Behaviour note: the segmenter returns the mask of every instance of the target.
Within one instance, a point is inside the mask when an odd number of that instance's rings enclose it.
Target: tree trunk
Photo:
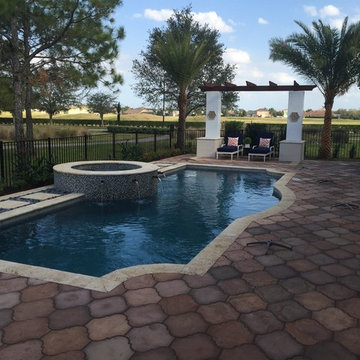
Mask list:
[[[29,40],[30,28],[29,19],[25,13],[24,20],[24,49],[25,53],[24,70],[24,77],[25,81],[24,85],[25,89],[25,101],[26,123],[26,140],[33,140],[33,126],[31,109],[32,97],[32,86],[30,80],[31,73],[30,68],[30,47]]]
[[[319,158],[324,159],[330,159],[332,156],[331,150],[332,146],[331,132],[332,112],[333,103],[333,99],[330,99],[325,101],[325,109],[324,124],[322,130],[320,147],[319,148]]]
[[[50,125],[53,125],[53,113],[49,113],[49,121]]]
[[[22,113],[22,74],[21,70],[19,57],[20,57],[17,25],[15,17],[12,17],[10,21],[11,33],[11,47],[10,45],[12,68],[13,92],[13,112],[15,131],[15,140],[19,142],[24,140],[24,133]]]
[[[103,115],[105,114],[100,113],[101,124],[102,128],[104,126]]]
[[[180,90],[180,93],[178,99],[179,115],[178,124],[177,143],[177,147],[183,150],[185,146],[185,123],[186,117],[187,99],[187,95],[185,90]]]

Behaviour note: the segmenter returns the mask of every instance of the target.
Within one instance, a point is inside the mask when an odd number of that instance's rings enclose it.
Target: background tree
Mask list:
[[[147,53],[141,52],[140,58],[133,61],[132,71],[137,81],[133,87],[136,94],[144,99],[146,103],[155,108],[162,108],[163,95],[165,96],[166,104],[166,108],[174,109],[178,109],[178,98],[179,90],[176,84],[172,82],[167,74],[153,64],[151,64]],[[235,66],[224,64],[222,56],[213,56],[189,87],[187,95],[187,105],[186,116],[204,109],[206,104],[205,94],[199,90],[199,87],[205,83],[222,84],[226,82],[232,82],[235,77]],[[239,98],[237,93],[233,92],[224,92],[222,95],[222,106],[227,110],[233,109]]]
[[[33,81],[34,95],[34,99],[33,103],[35,107],[41,111],[45,111],[49,116],[50,124],[52,124],[53,116],[61,111],[65,111],[69,110],[70,106],[78,103],[77,96],[79,89],[76,79],[71,79],[67,67],[58,68],[53,66],[47,69],[43,68],[39,69],[36,76]]]
[[[122,79],[111,64],[118,54],[118,47],[117,42],[124,37],[123,27],[115,28],[111,16],[116,6],[121,4],[123,0],[106,0],[88,1],[70,0],[65,1],[49,0],[14,0],[11,7],[6,6],[6,0],[0,0],[0,7],[2,11],[0,19],[0,59],[5,55],[9,60],[7,68],[2,71],[7,71],[12,80],[14,109],[13,113],[15,125],[16,140],[20,140],[24,138],[22,111],[25,107],[27,119],[27,139],[32,137],[31,107],[32,101],[32,85],[30,80],[36,69],[50,63],[68,63],[81,74],[84,86],[95,86],[98,81],[103,81],[106,86],[112,83],[121,83]]]
[[[335,96],[344,94],[349,90],[350,86],[356,83],[359,77],[360,61],[360,23],[353,24],[347,27],[348,18],[345,18],[340,30],[324,24],[321,20],[312,22],[312,29],[301,22],[295,21],[303,31],[302,33],[294,33],[286,39],[274,38],[270,40],[270,58],[274,61],[281,61],[290,66],[299,74],[313,82],[319,89],[323,95],[325,100],[325,111],[324,122],[319,150],[319,157],[326,159],[331,158],[331,132],[332,110]]]
[[[5,78],[0,78],[0,113],[2,109],[3,110],[12,112],[13,110],[12,92],[11,79],[4,77]]]
[[[223,45],[219,43],[219,32],[211,29],[207,26],[202,26],[192,18],[190,6],[180,11],[175,11],[173,16],[168,20],[165,29],[155,28],[150,32],[147,50],[141,53],[141,60],[135,60],[133,64],[133,72],[138,80],[135,90],[138,95],[144,97],[146,101],[155,107],[159,107],[164,94],[168,103],[174,104],[179,111],[179,119],[177,144],[179,148],[184,148],[185,123],[187,115],[199,107],[204,105],[204,94],[200,94],[198,87],[205,81],[212,82],[222,77],[229,81],[234,72],[233,68],[222,63]]]
[[[115,111],[115,102],[116,98],[112,95],[98,92],[90,96],[87,101],[88,111],[92,113],[98,113],[100,116],[101,121],[101,125],[104,126],[103,118],[104,114],[110,113],[114,113]]]

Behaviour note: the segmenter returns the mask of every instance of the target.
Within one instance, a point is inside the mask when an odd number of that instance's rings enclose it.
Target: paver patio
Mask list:
[[[297,173],[287,185],[296,195],[296,202],[283,212],[252,223],[223,254],[203,277],[179,274],[149,274],[128,280],[108,293],[100,292],[8,274],[0,273],[0,360],[123,360],[218,359],[225,360],[296,359],[347,360],[360,358],[360,162],[305,161],[300,164],[284,164],[274,160],[266,163],[266,167],[291,171]],[[165,162],[192,162],[264,167],[264,163],[241,161],[197,159],[181,156]],[[265,246],[246,247],[247,242],[268,240],[283,242],[293,247],[292,251],[274,247],[264,256]]]

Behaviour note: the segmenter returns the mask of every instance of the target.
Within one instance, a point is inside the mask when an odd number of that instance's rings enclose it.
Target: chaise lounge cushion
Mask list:
[[[222,152],[234,152],[238,150],[238,147],[236,146],[221,146],[223,147],[219,147],[217,150],[217,151]]]
[[[266,154],[270,152],[270,151],[269,147],[262,147],[258,146],[260,147],[256,147],[250,150],[249,153]]]

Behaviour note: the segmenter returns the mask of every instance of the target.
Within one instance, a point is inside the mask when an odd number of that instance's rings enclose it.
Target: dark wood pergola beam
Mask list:
[[[229,83],[225,83],[225,85],[207,84],[209,83],[203,84],[205,85],[199,87],[201,91],[205,92],[208,91],[222,91],[220,92],[229,91],[312,91],[317,85],[299,85],[295,80],[293,85],[279,85],[273,82],[269,81],[269,85],[257,85],[251,82],[247,81],[245,86],[240,86],[233,84]]]

